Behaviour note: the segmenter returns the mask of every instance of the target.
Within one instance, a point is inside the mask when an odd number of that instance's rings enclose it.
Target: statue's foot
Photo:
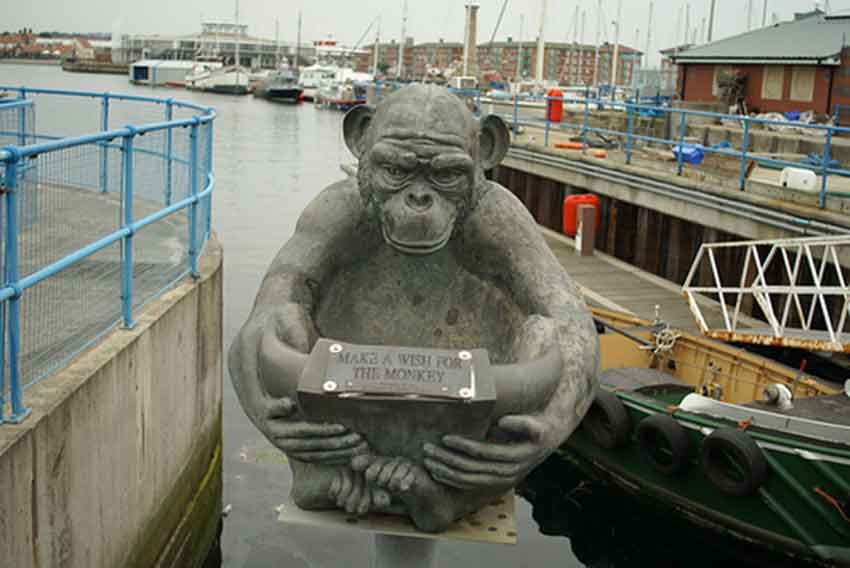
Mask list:
[[[455,508],[449,490],[437,483],[423,467],[405,458],[390,458],[370,456],[369,458],[359,457],[352,461],[352,469],[362,471],[365,483],[376,490],[386,491],[394,499],[403,503],[417,528],[426,532],[444,532],[454,519]]]
[[[388,508],[391,502],[390,494],[382,488],[371,486],[366,483],[363,473],[347,468],[340,468],[329,489],[328,496],[340,508],[351,514],[363,515],[372,510],[382,510]]]

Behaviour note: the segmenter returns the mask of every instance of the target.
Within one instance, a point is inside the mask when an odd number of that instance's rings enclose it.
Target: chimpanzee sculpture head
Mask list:
[[[486,186],[483,171],[498,165],[509,147],[508,129],[498,117],[491,116],[479,122],[460,99],[444,88],[431,85],[416,84],[403,88],[389,96],[376,107],[358,106],[345,116],[344,133],[348,148],[360,159],[358,178],[361,195],[379,221],[385,241],[400,252],[417,255],[431,254],[443,248],[474,206]]]

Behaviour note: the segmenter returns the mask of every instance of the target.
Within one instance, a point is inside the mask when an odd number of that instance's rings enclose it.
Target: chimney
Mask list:
[[[476,2],[471,2],[466,5],[466,20],[463,71],[463,76],[478,76],[477,48],[477,18],[479,6]]]

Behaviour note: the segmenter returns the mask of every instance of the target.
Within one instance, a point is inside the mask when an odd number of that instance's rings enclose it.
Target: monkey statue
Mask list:
[[[442,87],[414,83],[391,94],[374,107],[355,107],[345,117],[343,127],[346,144],[359,161],[357,176],[328,186],[304,211],[290,240],[283,246],[265,276],[249,318],[229,350],[229,373],[244,409],[258,429],[289,456],[293,475],[292,499],[301,509],[343,509],[353,514],[380,512],[407,515],[421,531],[442,532],[454,521],[499,498],[563,443],[579,424],[595,395],[600,350],[593,321],[575,286],[544,241],[533,218],[508,190],[485,178],[484,171],[498,165],[508,149],[509,135],[503,122],[493,115],[478,121],[461,100]],[[321,337],[355,344],[446,349],[485,348],[499,377],[497,403],[485,434],[476,439],[447,431],[430,441],[391,456],[382,451],[381,436],[392,437],[396,426],[387,423],[379,436],[305,416],[294,393],[309,353]]]

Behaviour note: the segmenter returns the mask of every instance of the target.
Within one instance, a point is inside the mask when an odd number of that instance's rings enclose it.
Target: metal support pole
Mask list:
[[[544,107],[545,111],[545,121],[544,142],[544,146],[548,147],[549,142],[550,128],[550,113],[551,111],[552,99],[547,95],[544,96],[545,103]]]
[[[633,142],[634,122],[634,108],[627,104],[626,104],[628,120],[627,127],[626,150],[626,164],[631,164],[632,146]]]
[[[401,566],[408,568],[432,568],[437,566],[437,540],[379,534],[375,534],[372,564],[372,568],[395,568]]]
[[[827,181],[829,170],[831,143],[833,132],[832,128],[827,127],[826,135],[823,158],[822,177],[822,182],[819,200],[819,206],[822,210],[826,207],[827,185]]]
[[[99,181],[101,193],[106,193],[108,190],[108,141],[103,141],[99,143],[100,147],[100,177]],[[109,128],[109,94],[104,92],[101,105],[101,132],[106,132]]]
[[[515,140],[518,135],[518,96],[515,92],[513,103],[513,133]]]
[[[681,176],[683,172],[684,158],[684,144],[686,132],[686,113],[682,110],[681,115],[679,141],[677,156],[677,175]]]
[[[16,294],[9,299],[8,319],[8,327],[9,346],[8,350],[9,364],[9,377],[12,411],[9,421],[16,424],[21,422],[30,414],[31,409],[24,407],[20,382],[19,365],[20,337],[20,299],[23,293],[19,285],[18,266],[17,191],[17,179],[20,160],[19,155],[6,165],[6,206],[5,261],[5,286],[16,289]]]
[[[5,357],[7,309],[7,302],[0,302],[0,426],[6,421],[4,416],[6,399],[5,372]]]
[[[589,89],[585,88],[585,100],[583,121],[582,134],[582,152],[585,153],[588,146],[588,140],[589,116]]]
[[[172,201],[173,158],[173,128],[166,129],[166,147],[165,151],[166,155],[165,185],[164,192],[164,204],[167,206],[171,205]],[[167,123],[173,120],[173,99],[169,98],[166,102],[165,119]]]
[[[742,147],[741,169],[739,183],[739,190],[744,191],[746,187],[746,174],[747,166],[746,162],[749,143],[749,138],[750,122],[748,117],[744,116],[743,119],[744,123]]]
[[[207,162],[206,181],[205,190],[212,181],[213,163],[213,120],[206,123],[208,135],[207,148]],[[211,234],[211,220],[212,198],[211,192],[206,198],[206,208],[205,212],[206,216],[205,223],[205,241],[208,240]]]
[[[199,278],[199,273],[197,267],[198,256],[197,227],[197,211],[198,177],[197,173],[198,167],[198,125],[199,121],[195,117],[195,123],[191,125],[190,138],[190,158],[189,162],[190,172],[189,180],[190,184],[190,194],[193,200],[189,207],[189,248],[190,272],[193,278]]]
[[[126,329],[131,329],[135,324],[132,311],[133,305],[133,233],[132,229],[121,241],[122,275],[122,282],[121,295],[123,324]],[[133,163],[134,159],[133,150],[136,129],[130,126],[126,126],[131,132],[122,139],[122,162],[123,228],[132,227],[133,221]]]

